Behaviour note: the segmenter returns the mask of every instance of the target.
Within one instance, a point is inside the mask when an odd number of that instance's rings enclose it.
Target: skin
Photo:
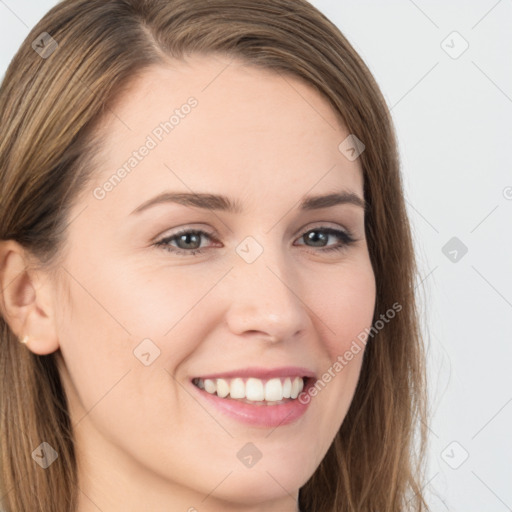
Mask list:
[[[16,335],[32,337],[27,349],[42,355],[56,351],[75,429],[80,482],[79,512],[134,510],[171,511],[296,512],[298,491],[319,465],[347,413],[360,372],[363,350],[313,399],[306,414],[294,423],[273,429],[244,425],[190,396],[191,377],[246,367],[305,366],[321,376],[372,321],[375,299],[375,281],[364,232],[364,210],[356,205],[344,204],[309,212],[298,211],[297,204],[304,195],[349,191],[363,198],[363,178],[359,160],[349,161],[337,148],[349,134],[327,102],[314,89],[294,78],[281,76],[223,58],[194,56],[185,61],[145,71],[100,126],[105,144],[97,160],[95,178],[73,207],[63,262],[55,275],[26,268],[29,256],[12,240],[2,245],[3,284],[15,280],[3,293],[3,308]],[[193,95],[199,104],[101,201],[93,193],[142,145],[150,132]],[[130,216],[135,208],[163,191],[220,193],[240,202],[244,213],[213,212],[167,202]],[[153,243],[182,229],[203,229],[214,236],[198,240],[205,252],[194,256],[173,254]],[[324,252],[302,236],[310,230],[324,226],[350,231],[357,241],[339,251]],[[160,349],[160,355],[146,367],[132,351],[147,337]],[[249,235],[264,249],[261,255],[249,265],[235,249]],[[249,441],[263,454],[257,464],[247,469],[236,454]],[[336,246],[342,241],[330,234],[323,245]],[[176,240],[171,247],[192,251]]]

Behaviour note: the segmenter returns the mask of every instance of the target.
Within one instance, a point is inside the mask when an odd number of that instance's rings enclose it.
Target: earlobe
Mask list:
[[[9,240],[0,242],[0,301],[1,313],[13,333],[33,352],[40,355],[50,354],[59,348],[52,298],[52,283],[42,271],[31,268],[29,264],[29,258],[25,249],[15,241]]]

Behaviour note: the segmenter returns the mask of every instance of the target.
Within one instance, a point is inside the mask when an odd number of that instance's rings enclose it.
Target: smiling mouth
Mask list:
[[[295,376],[297,377],[278,377],[267,379],[234,377],[236,378],[223,378],[207,379],[195,378],[191,381],[195,386],[209,394],[228,400],[232,400],[253,405],[278,405],[295,401],[301,392],[308,383],[309,377]]]

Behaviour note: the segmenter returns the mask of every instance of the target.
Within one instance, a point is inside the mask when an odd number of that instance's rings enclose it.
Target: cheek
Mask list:
[[[89,361],[98,363],[98,368],[102,367],[101,361],[108,360],[111,364],[123,367],[134,362],[133,350],[144,340],[150,339],[161,349],[163,357],[169,344],[164,340],[172,338],[172,359],[168,361],[169,365],[195,348],[190,346],[190,325],[201,324],[197,307],[215,282],[212,276],[199,277],[178,269],[171,275],[151,268],[147,263],[143,267],[115,264],[106,258],[101,262],[98,258],[94,273],[73,271],[74,279],[70,280],[70,301],[73,305],[73,311],[62,311],[63,339],[73,340],[66,349],[76,357],[80,354]],[[75,268],[81,268],[78,263]]]
[[[376,293],[375,278],[369,261],[363,261],[360,265],[348,266],[335,279],[331,279],[328,285],[323,287],[323,292],[318,295],[316,303],[322,320],[326,326],[322,329],[325,334],[324,343],[331,364],[346,351],[350,349],[354,341],[364,348],[364,344],[360,343],[361,333],[371,326],[374,312]],[[363,354],[361,349],[357,355]]]
[[[201,309],[204,299],[208,300],[208,296],[217,282],[230,269],[226,264],[219,268],[210,266],[201,268],[201,265],[172,265],[164,259],[157,258],[151,263],[151,256],[144,258],[138,258],[125,264],[126,270],[122,272],[117,271],[117,276],[111,274],[100,286],[105,301],[117,312],[116,316],[135,337],[147,337],[151,334],[159,338],[170,336],[183,324],[191,324],[191,319],[197,320],[197,310]]]
[[[69,390],[73,397],[70,404],[75,411],[75,418],[79,419],[92,410],[89,418],[108,426],[113,410],[120,419],[115,428],[124,430],[118,435],[128,435],[131,429],[143,428],[150,415],[161,419],[160,425],[168,425],[179,420],[181,414],[172,415],[158,406],[158,397],[162,395],[173,403],[174,413],[184,413],[187,405],[176,401],[180,388],[173,378],[181,363],[196,351],[200,342],[208,336],[203,298],[207,297],[217,278],[212,274],[197,277],[197,270],[188,272],[184,269],[177,269],[162,279],[162,272],[149,266],[114,266],[112,259],[106,258],[102,261],[97,257],[94,273],[75,260],[67,265],[74,279],[69,279],[69,293],[61,294],[60,299],[65,306],[59,309],[59,336],[68,379]],[[134,417],[134,412],[141,407],[147,408],[144,414]]]
[[[319,294],[316,302],[321,319],[322,344],[325,360],[314,388],[309,390],[309,399],[314,402],[318,412],[318,428],[327,433],[326,439],[331,439],[339,428],[349,408],[359,378],[365,346],[365,335],[371,326],[374,313],[376,288],[374,275],[369,262],[359,265],[348,266],[335,278],[331,279],[329,285],[323,287],[323,294]]]
[[[143,436],[148,428],[156,435],[168,435],[169,425],[179,426],[190,403],[181,404],[177,399],[179,387],[171,376],[175,368],[193,350],[185,334],[187,322],[181,321],[194,297],[191,291],[183,302],[174,300],[176,293],[157,281],[138,282],[133,276],[129,279],[117,279],[115,273],[106,273],[87,280],[87,290],[78,284],[79,277],[70,283],[69,304],[59,311],[59,335],[62,355],[65,363],[62,369],[72,418],[78,425],[77,435],[88,436],[92,424],[115,445],[120,440]],[[164,336],[167,331],[174,341],[170,344]],[[155,461],[160,456],[154,453]]]
[[[76,272],[69,285],[69,301],[62,301],[62,306],[58,312],[60,351],[65,362],[65,373],[68,387],[67,392],[71,393],[70,406],[75,412],[74,419],[78,420],[94,408],[96,404],[101,403],[107,395],[130,371],[134,360],[132,352],[133,339],[120,321],[115,306],[107,300],[97,282],[87,281],[87,288],[81,282]]]

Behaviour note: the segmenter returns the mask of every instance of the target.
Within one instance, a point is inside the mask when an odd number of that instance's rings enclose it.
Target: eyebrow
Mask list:
[[[132,211],[130,215],[139,213],[153,206],[164,203],[175,203],[190,207],[222,211],[239,214],[244,211],[240,203],[222,195],[202,193],[164,192],[146,201]],[[365,200],[355,193],[344,191],[337,193],[332,193],[325,195],[308,196],[302,199],[298,209],[305,211],[309,211],[331,207],[342,204],[351,204],[367,210],[367,204]]]

